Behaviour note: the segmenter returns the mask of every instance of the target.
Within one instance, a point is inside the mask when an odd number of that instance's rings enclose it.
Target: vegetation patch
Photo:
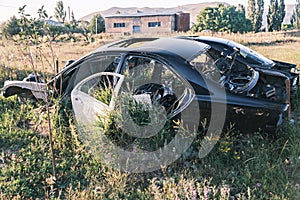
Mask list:
[[[242,199],[295,199],[297,194],[296,185],[299,181],[299,169],[300,165],[299,154],[300,143],[299,138],[300,125],[298,121],[292,125],[287,122],[275,135],[260,132],[251,134],[242,134],[232,130],[224,133],[212,152],[205,158],[200,159],[197,154],[201,138],[195,141],[185,154],[169,166],[161,166],[161,169],[150,173],[131,174],[114,169],[102,163],[83,145],[78,136],[78,131],[68,108],[68,101],[56,103],[52,109],[51,118],[53,129],[54,151],[56,163],[56,174],[54,178],[52,171],[51,154],[48,137],[34,130],[29,122],[37,122],[38,118],[44,114],[33,112],[37,105],[32,103],[20,104],[15,97],[6,99],[0,97],[1,122],[0,127],[1,164],[0,175],[0,195],[1,199],[26,198],[88,199],[125,199],[159,199],[190,198],[229,199],[233,198]],[[116,131],[110,134],[118,134]]]

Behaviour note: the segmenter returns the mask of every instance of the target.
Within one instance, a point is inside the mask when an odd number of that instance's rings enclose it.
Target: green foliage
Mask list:
[[[248,18],[251,22],[252,26],[252,30],[256,29],[255,28],[255,21],[257,21],[256,18],[257,17],[256,12],[256,0],[248,0],[247,16],[247,20]]]
[[[280,0],[279,5],[279,18],[280,24],[281,26],[279,27],[280,29],[281,30],[282,24],[284,20],[286,13],[285,9],[285,5],[284,0]]]
[[[18,12],[20,16],[20,18],[18,18],[14,16],[9,19],[1,28],[1,31],[4,36],[9,37],[20,34],[25,36],[29,34],[29,37],[33,37],[33,33],[42,36],[44,35],[44,20],[48,17],[43,5],[40,9],[39,7],[37,14],[38,14],[38,18],[30,18],[30,15],[25,13],[26,4],[25,6],[20,7]]]
[[[51,174],[51,156],[48,137],[34,129],[35,125],[44,126],[43,122],[39,123],[39,119],[47,119],[43,111],[31,103],[26,104],[20,104],[15,97],[6,99],[0,96],[0,153],[0,197],[4,199],[20,198],[25,199],[33,198],[58,199],[172,199],[176,198],[223,199],[235,198],[240,199],[296,199],[293,179],[298,176],[297,171],[300,165],[298,157],[300,141],[298,135],[300,128],[299,124],[293,125],[286,124],[277,134],[270,136],[265,133],[239,134],[232,130],[224,134],[210,154],[206,157],[201,159],[197,158],[197,150],[201,141],[201,137],[195,141],[191,147],[180,159],[169,166],[162,166],[161,170],[150,173],[140,174],[129,174],[109,167],[99,162],[83,144],[78,136],[79,131],[74,123],[68,100],[64,100],[59,103],[55,102],[51,116],[51,120],[53,124],[57,173],[55,179]],[[130,142],[130,138],[125,138],[111,127],[107,127],[107,134],[115,134],[114,138],[125,145],[125,141]],[[149,144],[138,141],[137,145],[141,146]]]
[[[216,32],[218,29],[217,24],[219,16],[219,13],[217,8],[207,7],[200,12],[197,18],[197,22],[192,28],[193,31],[196,32],[200,32],[204,30],[210,30]]]
[[[245,17],[245,10],[243,6],[239,4],[238,8],[234,6],[225,6],[221,3],[217,8],[209,7],[206,8],[202,10],[199,14],[197,18],[197,23],[193,25],[192,30],[195,32],[200,32],[205,30],[209,30],[215,32],[219,32],[217,31],[223,32],[238,33],[236,32],[243,33],[249,31],[249,22]]]
[[[41,36],[44,36],[44,21],[47,16],[46,11],[45,12],[43,5],[38,11],[39,17],[38,19],[34,18],[31,18],[30,15],[25,12],[26,5],[23,5],[25,6],[19,8],[19,11],[20,17],[18,20],[18,26],[19,26],[21,30],[19,34],[20,38],[16,40],[17,43],[21,43],[23,42],[27,44],[25,45],[38,45],[42,43],[42,39]]]
[[[81,186],[88,186],[91,180],[101,180],[101,173],[99,173],[101,166],[90,154],[83,149],[74,131],[74,125],[71,119],[66,117],[63,105],[52,114],[51,121],[53,122],[55,137],[54,135],[57,173],[55,178],[52,175],[51,153],[49,146],[49,140],[47,136],[36,132],[35,126],[39,119],[43,119],[43,123],[45,123],[46,116],[44,110],[38,109],[29,102],[26,104],[21,104],[14,98],[4,99],[0,96],[0,120],[1,118],[0,131],[1,160],[0,177],[0,196],[11,198],[18,196],[22,196],[22,198],[29,198],[33,197],[40,198],[58,195],[59,191],[66,193],[66,188],[71,187],[74,189],[82,189]],[[46,124],[39,124],[44,127]],[[94,185],[97,182],[93,181]]]
[[[259,32],[261,30],[262,22],[263,18],[262,20],[264,9],[264,1],[262,0],[248,0],[248,6],[247,19],[249,19],[251,23],[252,28],[251,30],[255,32]]]
[[[294,29],[293,28],[293,25],[291,24],[282,24],[282,26],[281,30],[285,31],[290,30]]]
[[[92,37],[91,30],[94,30],[95,26],[88,26],[84,24],[79,25],[75,19],[72,13],[72,21],[61,26],[54,25],[45,23],[45,21],[48,16],[46,12],[42,6],[38,11],[38,18],[33,18],[25,12],[26,5],[19,8],[19,18],[14,16],[1,27],[1,31],[4,36],[8,38],[17,35],[21,38],[16,38],[16,43],[21,43],[26,41],[28,45],[31,44],[35,44],[42,43],[43,37],[47,36],[50,41],[54,41],[60,36],[64,34],[68,34],[68,40],[72,39],[76,40],[74,33],[80,33],[85,37],[85,41],[88,43],[92,41]],[[98,33],[103,32],[105,28],[104,20],[101,16],[97,16],[98,27],[97,25]],[[94,20],[97,18],[93,18]]]
[[[272,31],[276,30],[277,25],[278,21],[278,14],[277,16],[278,8],[278,1],[276,0],[270,0],[270,4],[267,17],[268,29],[268,31],[272,32]]]
[[[5,23],[1,26],[1,32],[4,37],[8,38],[13,36],[19,34],[21,30],[19,26],[18,25],[18,19],[14,16],[12,17]]]
[[[90,30],[88,25],[84,22],[83,21],[80,25],[81,28],[79,29],[79,33],[83,35],[84,37],[85,42],[88,43],[92,42],[92,34]]]
[[[280,2],[278,5],[278,0],[270,0],[270,4],[268,13],[267,18],[268,27],[268,31],[277,31],[281,30],[282,23],[284,19],[285,15],[285,7],[284,0],[280,0]]]
[[[25,41],[25,38],[37,41],[37,38],[45,35],[45,25],[44,21],[48,16],[43,6],[39,8],[37,14],[38,14],[38,18],[33,18],[28,14],[27,14],[25,10],[26,6],[25,4],[24,6],[20,7],[18,13],[19,13],[19,17],[18,18],[14,16],[8,21],[6,22],[1,31],[2,31],[3,35],[9,38],[10,37],[17,35],[21,36],[21,40]]]
[[[297,1],[297,3],[293,12],[291,19],[291,23],[295,29],[299,29],[300,27],[300,1],[298,0]]]
[[[70,22],[72,27],[74,27],[74,28],[78,26],[78,23],[76,19],[75,18],[73,10],[71,13],[71,22]]]
[[[262,0],[257,0],[257,4],[256,17],[254,25],[254,32],[259,32],[261,30],[263,18],[264,8],[264,1]]]
[[[99,88],[94,91],[92,95],[93,97],[102,102],[106,104],[107,105],[109,105],[111,100],[113,91],[112,88],[106,87],[104,88]]]
[[[56,19],[60,22],[64,23],[66,18],[66,12],[64,8],[63,1],[58,1],[55,8],[55,15],[54,15]]]
[[[46,30],[46,34],[49,36],[51,41],[55,41],[57,37],[61,35],[69,32],[69,28],[66,26],[60,26],[52,25],[48,25]]]
[[[91,33],[100,33],[105,31],[105,22],[103,17],[99,14],[95,15],[94,15],[90,22],[89,29]]]
[[[84,36],[84,40],[88,43],[93,42],[92,33],[96,33],[96,27],[97,29],[97,33],[105,32],[105,25],[104,18],[99,15],[95,15],[91,21],[90,26],[84,23],[78,24],[74,16],[74,13],[71,14],[72,19],[69,23],[65,23],[61,26],[44,23],[48,17],[48,16],[43,6],[37,12],[39,18],[34,18],[25,12],[26,5],[19,8],[19,16],[18,18],[14,16],[0,27],[0,31],[3,36],[7,38],[10,38],[17,35],[22,36],[20,41],[18,37],[16,41],[18,43],[25,41],[35,41],[42,40],[44,36],[47,36],[50,41],[54,41],[60,36],[67,33],[67,40],[76,40],[74,34],[79,33]],[[59,2],[55,12],[58,15],[57,11],[63,9],[62,1]],[[62,17],[59,21],[65,20],[65,16],[63,14]],[[27,39],[32,38],[29,40]]]

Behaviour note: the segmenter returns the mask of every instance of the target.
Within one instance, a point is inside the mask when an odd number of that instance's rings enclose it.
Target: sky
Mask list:
[[[247,6],[248,0],[63,0],[66,11],[69,6],[74,13],[75,18],[78,19],[93,12],[106,10],[112,7],[141,7],[176,7],[181,5],[208,2],[225,2],[234,5],[242,4]],[[18,16],[18,8],[26,4],[25,12],[35,17],[38,9],[42,7],[43,5],[49,16],[54,16],[54,9],[58,0],[4,0],[0,0],[0,22],[8,20],[12,15]],[[285,0],[285,4],[295,4],[297,0]],[[269,0],[265,0],[265,5],[269,4]]]

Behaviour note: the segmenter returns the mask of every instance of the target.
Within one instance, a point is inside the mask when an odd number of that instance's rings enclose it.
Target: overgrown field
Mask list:
[[[69,101],[55,101],[50,108],[50,119],[47,115],[47,109],[43,103],[30,101],[26,104],[20,103],[17,97],[4,98],[0,95],[0,199],[150,199],[300,199],[300,104],[296,101],[293,110],[294,124],[287,121],[273,134],[258,132],[250,134],[243,134],[233,130],[224,133],[209,155],[200,159],[197,153],[201,140],[195,140],[187,152],[175,162],[168,166],[161,166],[160,170],[149,173],[132,174],[119,171],[100,162],[81,142],[78,133],[72,114],[69,110]],[[122,37],[101,35],[96,38],[94,43],[86,45],[80,42],[60,42],[27,47],[17,44],[12,41],[0,41],[0,89],[6,79],[21,79],[31,72],[36,71],[48,77],[52,76],[55,71],[54,60],[59,59],[59,69],[63,66],[68,59],[77,59],[109,40],[115,40]],[[228,38],[247,45],[270,58],[295,63],[300,67],[300,34],[296,32],[266,33],[239,35],[215,35],[221,37]],[[49,122],[53,136],[56,173],[53,177],[52,156],[49,139]]]

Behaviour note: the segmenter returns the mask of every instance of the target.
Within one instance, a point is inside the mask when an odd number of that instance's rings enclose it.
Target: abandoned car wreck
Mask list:
[[[150,105],[156,103],[162,105],[165,110],[169,119],[180,118],[180,114],[196,101],[198,108],[199,120],[210,119],[212,104],[220,104],[226,106],[224,116],[226,116],[224,127],[232,123],[238,130],[253,131],[260,129],[272,130],[280,125],[284,118],[290,118],[291,100],[298,89],[299,75],[295,65],[276,61],[271,61],[252,63],[248,60],[257,57],[256,52],[248,50],[245,58],[245,49],[235,43],[226,48],[218,44],[220,40],[216,38],[208,38],[211,40],[203,40],[197,37],[186,37],[172,38],[135,38],[114,42],[100,47],[89,54],[69,64],[51,80],[46,83],[35,81],[31,79],[22,81],[6,81],[2,90],[5,97],[15,95],[30,96],[37,99],[45,100],[48,93],[47,88],[65,97],[71,97],[73,109],[77,120],[82,121],[94,120],[96,114],[105,117],[103,113],[114,109],[114,98],[103,100],[95,97],[92,93],[96,90],[105,89],[111,90],[115,97],[124,93],[131,93],[135,101]]]

